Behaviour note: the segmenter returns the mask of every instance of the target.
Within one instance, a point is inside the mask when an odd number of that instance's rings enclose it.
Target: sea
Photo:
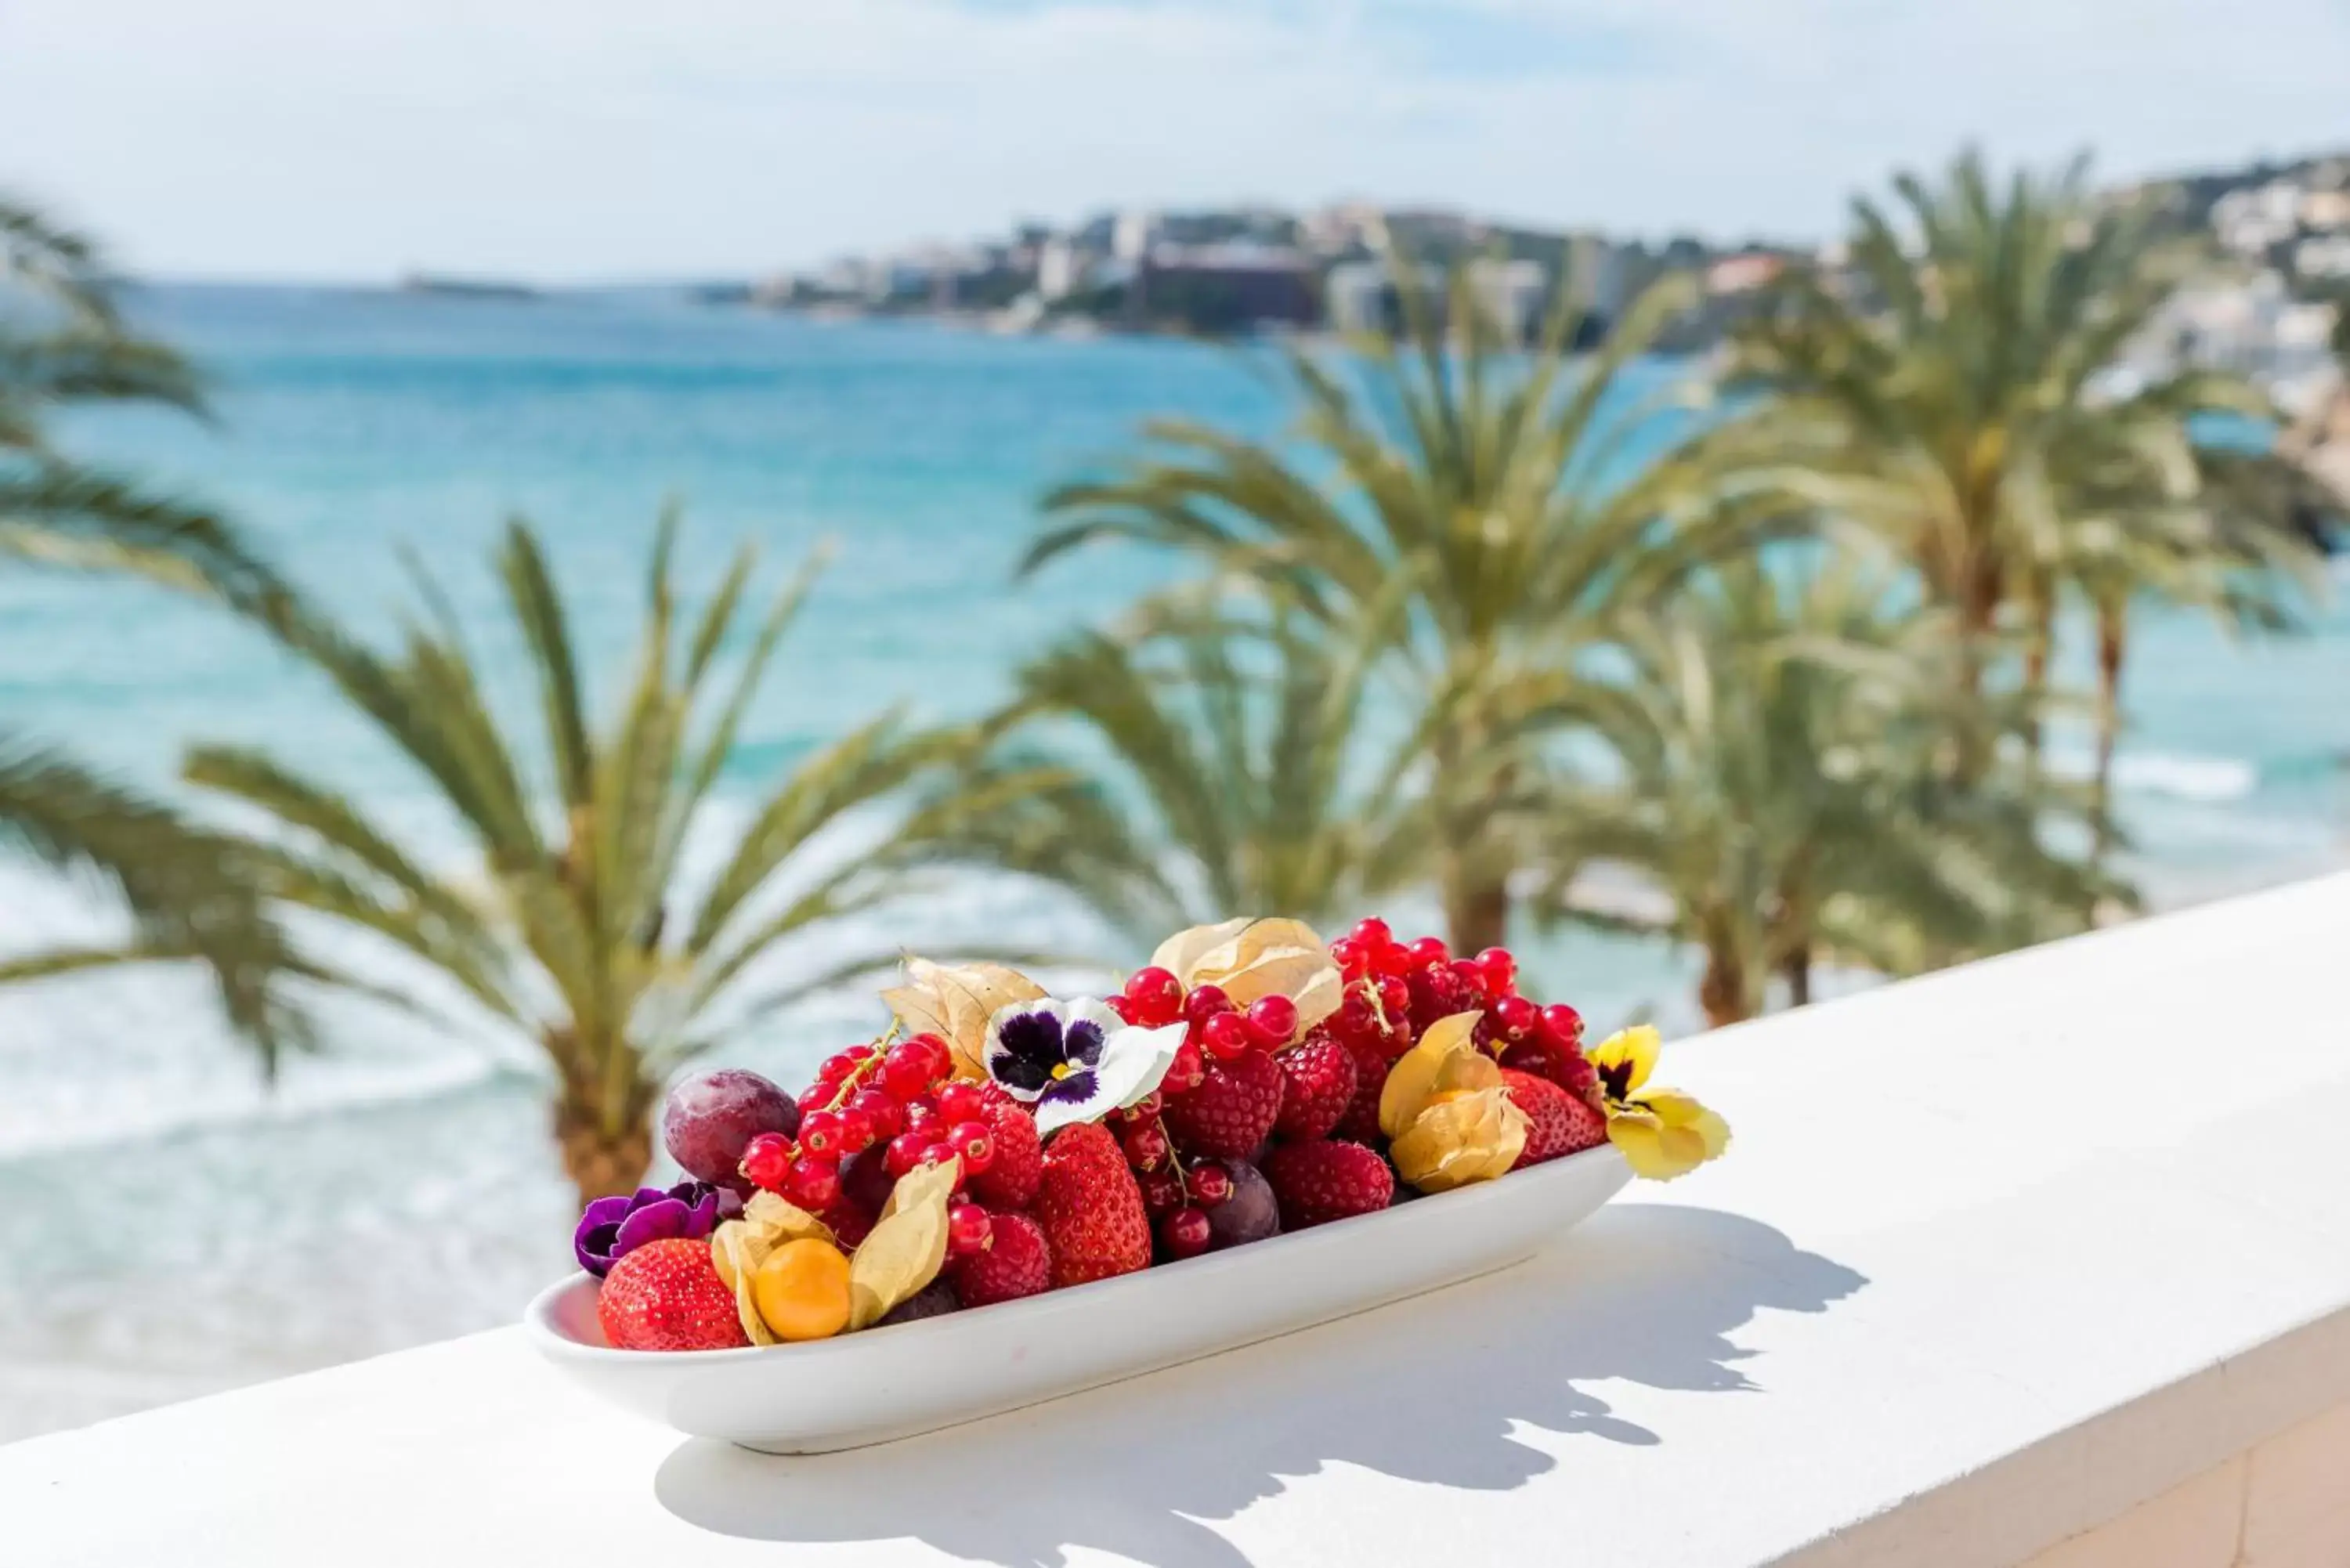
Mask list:
[[[397,628],[411,558],[442,584],[520,724],[531,711],[487,556],[509,518],[528,518],[547,543],[602,698],[610,701],[642,606],[645,551],[664,507],[679,509],[682,587],[708,585],[738,541],[756,542],[773,580],[823,545],[831,562],[775,668],[724,780],[703,851],[794,759],[891,703],[927,719],[977,713],[1003,693],[1019,661],[1074,628],[1105,622],[1172,567],[1135,553],[1095,552],[1023,582],[1014,573],[1045,489],[1115,454],[1158,416],[1273,435],[1284,418],[1269,350],[1160,340],[1003,337],[934,323],[821,322],[712,306],[655,289],[495,299],[352,289],[184,286],[140,290],[132,314],[197,358],[217,386],[207,422],[131,410],[78,416],[59,432],[72,452],[213,500],[363,630]],[[195,978],[163,971],[58,981],[0,993],[0,1441],[510,1321],[534,1290],[566,1268],[573,1200],[547,1139],[544,1078],[515,1042],[336,1002],[325,1010],[328,1049],[267,1081],[217,1023]],[[2350,849],[2350,576],[2301,637],[2236,639],[2193,616],[2147,611],[2135,643],[2118,783],[2144,884],[2158,904],[2189,903],[2335,867]],[[420,780],[312,677],[242,627],[159,590],[11,569],[0,572],[0,722],[173,795],[182,751],[199,739],[262,744],[324,777],[444,862],[459,841]],[[833,932],[792,959],[813,973],[847,951],[1010,939],[1068,951],[1106,939],[1049,889],[964,877],[909,908]],[[1603,1023],[1640,1013],[1690,1026],[1691,963],[1665,944],[1570,933],[1527,933],[1519,948],[1539,988]],[[789,1080],[881,1020],[869,992],[837,991],[731,1043],[723,1056]],[[0,865],[0,953],[113,928],[92,892]],[[1638,367],[1627,396],[1659,391],[1689,368],[1664,360]],[[1398,924],[1430,926],[1433,910],[1406,899]]]

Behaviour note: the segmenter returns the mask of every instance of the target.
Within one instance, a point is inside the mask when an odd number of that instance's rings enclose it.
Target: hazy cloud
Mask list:
[[[1016,214],[1071,216],[1101,205],[1372,195],[1638,231],[1824,233],[1852,187],[1977,139],[2002,155],[2050,159],[2092,144],[2110,172],[2213,163],[2341,141],[2350,22],[2336,0],[1981,0],[1959,7],[1853,0],[410,0],[400,7],[150,0],[0,0],[0,180],[60,202],[141,265],[163,270],[293,276],[380,276],[411,264],[563,277],[739,273],[868,245],[993,230]]]

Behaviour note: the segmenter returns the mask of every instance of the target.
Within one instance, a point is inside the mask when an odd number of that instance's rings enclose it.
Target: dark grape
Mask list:
[[[1252,1163],[1229,1159],[1215,1162],[1232,1178],[1231,1195],[1206,1211],[1211,1233],[1211,1250],[1222,1250],[1275,1236],[1280,1229],[1277,1203],[1270,1185]]]

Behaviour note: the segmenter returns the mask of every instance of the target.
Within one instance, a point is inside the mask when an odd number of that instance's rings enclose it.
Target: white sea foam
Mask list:
[[[2259,788],[2262,774],[2254,763],[2231,756],[2125,749],[2116,755],[2111,774],[2115,787],[2125,794],[2160,795],[2184,800],[2217,804],[2244,799]],[[2093,770],[2093,754],[2085,745],[2052,744],[2046,759],[2051,770],[2068,777],[2086,779]]]

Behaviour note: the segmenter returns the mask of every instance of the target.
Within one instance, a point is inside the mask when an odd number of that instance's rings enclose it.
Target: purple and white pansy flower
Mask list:
[[[1067,1001],[1046,998],[1006,1004],[989,1019],[983,1064],[992,1079],[1030,1106],[1040,1135],[1079,1122],[1095,1121],[1141,1100],[1159,1086],[1184,1039],[1187,1026],[1181,1022],[1154,1029],[1127,1024],[1100,1000],[1082,997]]]

